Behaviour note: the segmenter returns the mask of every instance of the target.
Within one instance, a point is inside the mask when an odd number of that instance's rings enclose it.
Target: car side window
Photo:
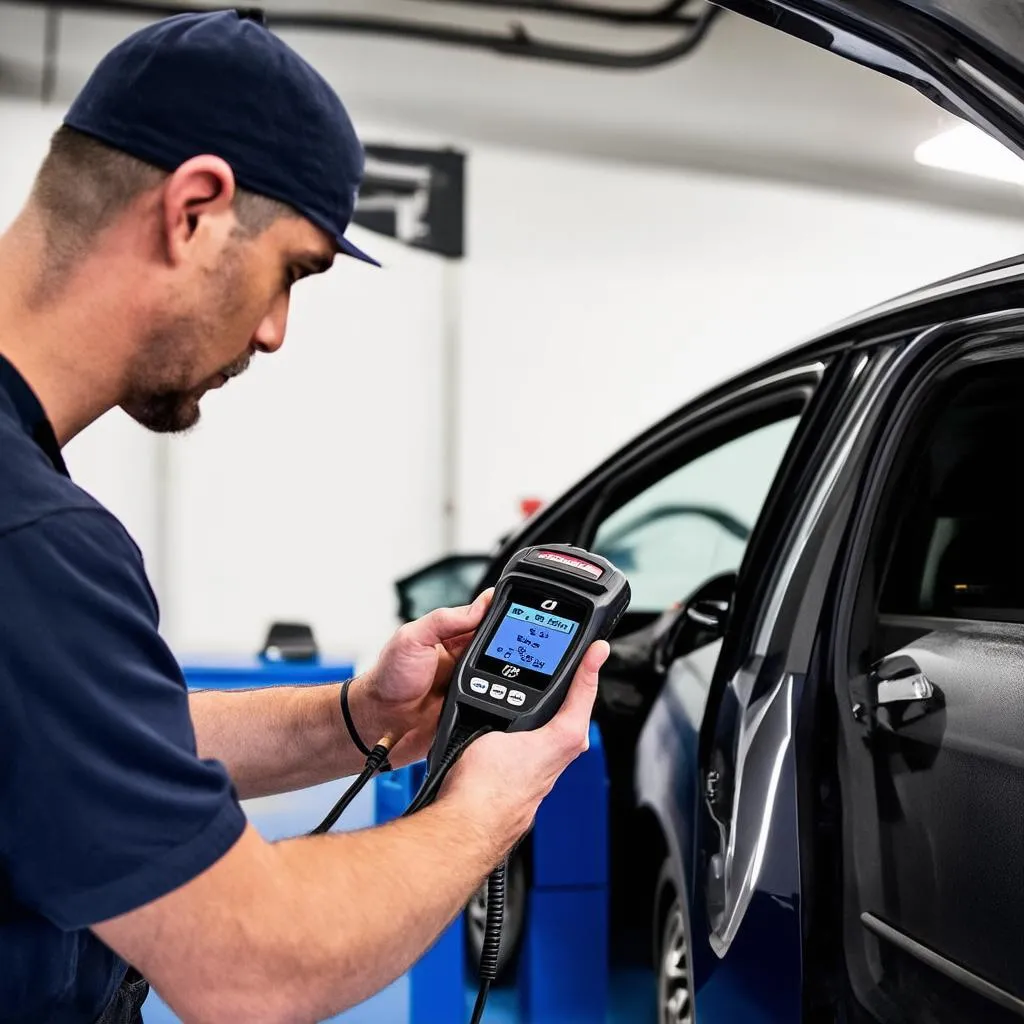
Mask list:
[[[1016,469],[1016,454],[1024,429],[1019,390],[1024,382],[1024,366],[1009,363],[958,374],[937,401],[926,428],[906,452],[906,467],[895,484],[890,501],[894,512],[880,605],[883,614],[998,621],[1024,621],[1024,549],[1020,527],[1024,510],[1024,496]]]
[[[629,576],[632,592],[631,612],[659,612],[687,596],[714,575],[739,568],[749,537],[800,417],[792,416],[735,437],[667,474],[612,512],[597,529],[592,549],[613,561]]]

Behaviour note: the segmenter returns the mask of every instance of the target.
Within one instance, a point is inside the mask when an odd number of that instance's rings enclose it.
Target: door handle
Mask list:
[[[934,686],[922,671],[914,674],[893,679],[879,681],[876,691],[876,701],[879,706],[929,700],[934,696],[935,690]]]
[[[898,655],[883,660],[874,666],[871,677],[874,688],[873,700],[875,712],[872,716],[873,727],[889,732],[918,720],[941,707],[944,703],[941,692],[932,682],[913,659],[905,655]]]

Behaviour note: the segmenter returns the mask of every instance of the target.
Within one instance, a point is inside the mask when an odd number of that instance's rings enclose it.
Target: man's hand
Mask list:
[[[240,797],[244,799],[300,789],[360,771],[365,759],[348,738],[339,701],[338,683],[316,686],[272,687],[250,691],[192,693],[189,701],[200,757],[220,759],[228,768]],[[375,667],[351,683],[348,700],[357,730],[364,743],[371,747],[386,735],[391,741],[390,761],[396,768],[426,756],[454,664],[465,650],[488,609],[493,593],[486,591],[470,606],[439,610],[400,628],[384,649]]]
[[[506,852],[531,826],[538,807],[564,769],[581,753],[587,749],[590,719],[598,688],[598,674],[609,653],[607,641],[597,641],[589,648],[578,669],[562,707],[547,725],[532,731],[513,733],[496,732],[485,735],[473,743],[456,762],[442,788],[438,803],[457,800],[466,819],[484,832],[497,837]]]
[[[608,654],[608,644],[599,641],[587,652],[562,708],[547,726],[528,733],[484,735],[462,755],[433,806],[374,829],[267,843],[251,826],[225,856],[188,883],[135,910],[92,926],[98,937],[144,974],[180,1018],[202,1024],[323,1020],[364,999],[403,973],[455,916],[481,882],[531,824],[538,805],[566,765],[584,750],[600,668]],[[438,707],[444,677],[483,614],[486,597],[478,609],[434,613],[434,626],[421,633],[422,622],[403,629],[427,640],[393,640],[380,663],[399,665],[394,689],[386,688],[395,706]],[[412,697],[414,680],[428,678],[419,698]],[[411,752],[418,726],[403,739]],[[438,628],[446,638],[429,643]],[[406,664],[403,655],[424,648]]]
[[[384,648],[375,666],[350,685],[349,698],[354,721],[362,739],[370,747],[386,735],[391,741],[390,763],[399,766],[424,758],[427,754],[435,732],[442,704],[455,664],[467,648],[490,605],[494,590],[486,590],[471,605],[436,610],[417,620],[402,626]]]

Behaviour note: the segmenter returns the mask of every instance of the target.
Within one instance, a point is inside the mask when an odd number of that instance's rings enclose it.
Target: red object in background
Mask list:
[[[521,499],[520,504],[520,510],[524,519],[528,518],[538,511],[544,504],[542,499],[530,497]]]

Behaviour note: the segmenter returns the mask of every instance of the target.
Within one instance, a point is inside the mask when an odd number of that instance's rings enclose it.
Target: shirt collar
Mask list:
[[[40,402],[28,384],[11,363],[0,354],[0,399],[7,398],[16,420],[28,436],[32,438],[47,457],[57,472],[65,476],[69,474],[53,429]]]

